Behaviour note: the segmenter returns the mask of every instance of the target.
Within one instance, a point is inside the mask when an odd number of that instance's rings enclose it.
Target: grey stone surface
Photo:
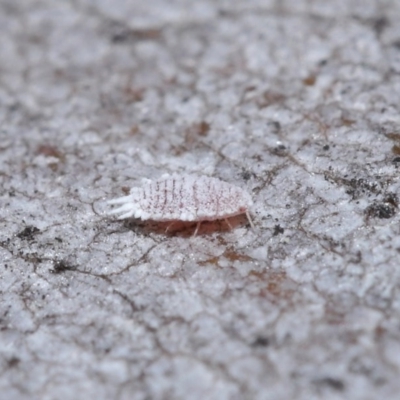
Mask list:
[[[0,400],[159,399],[353,399],[400,398],[400,239],[399,196],[400,150],[400,3],[395,0],[285,0],[223,1],[101,0],[0,0],[0,222]],[[233,231],[220,222],[204,223],[198,236],[192,237],[194,226],[178,223],[168,235],[160,222],[118,221],[107,216],[106,200],[123,195],[143,177],[154,179],[169,172],[206,174],[231,182],[252,193],[255,204],[252,214],[257,229],[251,230],[244,217],[232,219]]]

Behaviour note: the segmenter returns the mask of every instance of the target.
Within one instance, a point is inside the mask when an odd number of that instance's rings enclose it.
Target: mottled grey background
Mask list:
[[[204,399],[229,400],[398,399],[400,388],[400,220],[399,216],[400,128],[400,3],[396,0],[239,0],[235,1],[193,0],[0,0],[0,222],[0,400],[101,400]],[[192,237],[194,225],[178,224],[169,235],[162,224],[115,220],[107,216],[105,200],[123,195],[143,177],[153,179],[171,172],[205,174],[231,182],[252,193],[255,204],[252,214],[257,229],[251,230],[244,217],[233,219],[231,232],[223,223],[204,223],[198,237]]]

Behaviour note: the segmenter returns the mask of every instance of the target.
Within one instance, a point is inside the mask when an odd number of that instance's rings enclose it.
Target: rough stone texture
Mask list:
[[[254,0],[226,1],[153,0],[0,0],[0,219],[0,400],[161,399],[255,400],[304,399],[397,399],[400,391],[400,221],[399,213],[400,131],[400,3],[396,0]],[[105,200],[123,195],[143,177],[155,179],[167,172],[201,173],[234,183],[253,194],[255,230],[250,229],[245,218],[234,218],[231,232],[223,223],[204,223],[197,237],[192,237],[193,225],[178,225],[167,235],[163,224],[116,220],[107,216]]]

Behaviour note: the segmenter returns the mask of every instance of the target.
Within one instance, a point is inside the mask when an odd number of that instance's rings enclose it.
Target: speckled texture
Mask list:
[[[395,0],[332,0],[177,1],[102,0],[98,1],[0,0],[0,179],[1,183],[0,208],[0,400],[160,399],[261,400],[314,399],[397,400],[400,389],[400,218],[399,214],[400,122],[400,3]],[[145,177],[153,180],[171,172],[211,175],[235,184],[251,194],[256,230],[247,229],[246,221],[238,217],[232,230],[217,221],[203,223],[198,235],[192,238],[192,227],[180,223],[167,233],[163,224],[109,219],[105,203],[117,193],[126,194]]]

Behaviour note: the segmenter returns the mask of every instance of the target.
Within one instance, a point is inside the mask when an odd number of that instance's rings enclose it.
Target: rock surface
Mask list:
[[[400,179],[400,3],[395,0],[275,0],[234,1],[91,0],[0,0],[0,219],[0,400],[161,399],[255,400],[320,399],[397,399],[400,391]],[[252,214],[257,229],[251,230],[244,217],[232,218],[232,231],[222,222],[204,223],[196,237],[192,237],[193,224],[178,224],[166,235],[163,223],[118,220],[107,216],[106,200],[124,195],[143,178],[153,179],[172,172],[205,174],[231,182],[251,193],[255,204]]]

